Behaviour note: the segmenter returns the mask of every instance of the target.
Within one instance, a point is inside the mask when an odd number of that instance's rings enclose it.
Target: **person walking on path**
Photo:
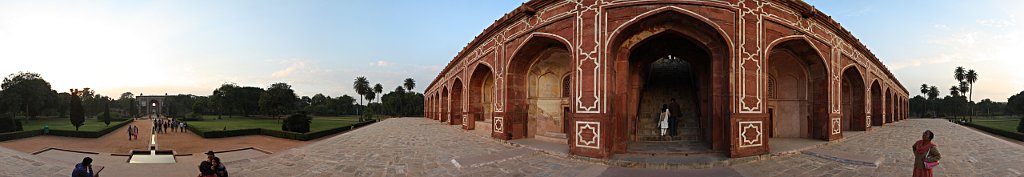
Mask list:
[[[678,135],[677,130],[680,125],[679,124],[680,120],[679,119],[680,115],[682,115],[680,108],[680,105],[677,103],[676,98],[671,98],[668,107],[669,112],[670,116],[668,119],[669,132],[670,136],[674,137]]]
[[[926,130],[922,135],[922,139],[913,144],[912,149],[914,154],[913,177],[933,177],[933,167],[937,165],[939,160],[941,159],[941,155],[934,144],[930,141],[934,138],[934,134],[930,130]]]
[[[660,135],[664,140],[666,133],[666,132],[669,127],[669,120],[671,116],[671,112],[669,111],[669,107],[667,104],[663,104],[660,113],[659,117],[658,126],[660,130]]]
[[[132,126],[128,126],[130,127],[127,127],[127,130],[129,141],[133,140],[134,134]]]

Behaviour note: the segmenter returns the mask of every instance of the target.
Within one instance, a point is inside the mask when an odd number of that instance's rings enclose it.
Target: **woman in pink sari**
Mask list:
[[[928,163],[938,162],[941,156],[936,147],[937,146],[930,141],[934,138],[934,134],[930,130],[926,130],[922,135],[922,139],[917,141],[912,147],[915,157],[913,169],[913,177],[933,177],[933,172],[931,166],[926,165],[926,161]]]

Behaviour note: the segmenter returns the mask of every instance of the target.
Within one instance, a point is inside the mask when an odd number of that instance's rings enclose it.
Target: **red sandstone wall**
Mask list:
[[[842,118],[840,85],[842,72],[848,68],[856,68],[861,74],[868,92],[872,83],[879,82],[882,91],[891,90],[891,94],[883,94],[885,120],[892,120],[892,116],[902,116],[907,91],[869,51],[846,31],[827,16],[802,3],[770,1],[628,1],[581,0],[574,2],[534,0],[510,13],[489,27],[460,52],[427,88],[429,116],[443,118],[447,101],[440,91],[451,88],[454,80],[461,80],[462,85],[468,83],[471,71],[480,64],[490,66],[495,77],[493,137],[498,138],[509,138],[506,133],[512,131],[510,125],[502,123],[508,104],[518,104],[507,100],[507,78],[517,76],[508,74],[510,62],[527,42],[537,38],[554,39],[568,47],[573,56],[573,115],[575,130],[569,137],[570,150],[574,154],[593,157],[603,157],[622,151],[628,141],[626,129],[619,125],[626,121],[611,111],[618,92],[612,87],[614,63],[612,40],[618,38],[618,30],[651,14],[668,11],[688,15],[716,28],[728,45],[729,73],[721,76],[731,83],[728,88],[716,88],[727,90],[728,95],[716,95],[728,100],[714,107],[727,113],[714,117],[724,121],[713,125],[720,128],[714,134],[714,148],[735,157],[768,153],[767,138],[761,135],[766,118],[765,107],[765,81],[762,68],[767,54],[776,43],[792,40],[804,40],[812,46],[827,66],[828,91],[824,96],[828,98],[827,120]],[[832,140],[841,138],[842,133],[832,133],[833,124],[826,122],[819,125],[827,131],[824,139]],[[452,105],[468,111],[467,99],[462,99],[462,103]],[[870,115],[870,93],[867,93],[865,111]],[[464,98],[470,98],[468,89],[463,89],[459,94]]]

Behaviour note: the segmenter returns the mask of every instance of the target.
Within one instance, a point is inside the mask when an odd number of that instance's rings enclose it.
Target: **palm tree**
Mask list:
[[[365,76],[360,76],[355,79],[355,80],[353,84],[353,87],[356,92],[360,95],[360,104],[362,104],[363,96],[364,95],[366,95],[369,89],[369,83]],[[357,109],[357,114],[361,114]]]
[[[412,90],[415,86],[415,80],[411,78],[406,78],[404,81],[405,90],[411,92],[412,92]]]
[[[972,99],[973,93],[973,89],[974,89],[973,85],[977,80],[977,74],[974,69],[971,69],[966,73],[965,78],[966,82],[970,85],[970,93],[968,98],[969,102],[974,100]],[[974,115],[973,108],[973,104],[970,104],[970,121],[973,122],[973,113]]]
[[[379,83],[377,83],[373,88],[373,92],[377,93],[374,95],[382,96],[383,88],[381,84]],[[377,99],[378,101],[378,103],[380,103],[381,99]]]
[[[923,95],[927,95],[929,91],[929,86],[926,84],[922,84],[920,88],[920,90]]]
[[[928,98],[929,100],[933,100],[937,98],[940,94],[939,91],[936,86],[930,86],[928,93]]]
[[[953,86],[948,90],[950,91],[950,95],[954,97],[960,96],[959,95],[959,88],[957,86]]]
[[[954,74],[954,78],[959,82],[963,82],[964,78],[965,80],[965,73],[966,72],[964,67],[960,66],[959,66],[955,69]]]

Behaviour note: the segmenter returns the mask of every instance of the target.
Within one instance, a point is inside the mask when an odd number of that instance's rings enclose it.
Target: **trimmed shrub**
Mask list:
[[[36,136],[43,134],[41,130],[30,130],[28,131],[20,131],[4,133],[0,133],[0,141],[4,141],[18,139]]]
[[[1017,130],[1019,133],[1024,133],[1024,117],[1023,115],[1019,121],[1018,127]]]
[[[8,113],[3,113],[5,114],[0,114],[0,133],[6,132],[10,132],[21,131],[22,129],[21,125],[21,121],[15,118],[12,114]]]
[[[262,135],[302,141],[306,141],[323,137],[354,129],[360,127],[375,123],[375,121],[368,121],[346,126],[340,127],[314,132],[304,133],[300,133],[267,129],[256,128],[252,129],[228,130],[203,131],[192,126],[188,126],[187,129],[201,137],[206,138],[218,138],[239,136],[252,135]]]
[[[310,131],[310,125],[312,118],[306,115],[307,114],[303,111],[289,116],[282,122],[282,130],[287,131],[301,133],[306,133]]]

